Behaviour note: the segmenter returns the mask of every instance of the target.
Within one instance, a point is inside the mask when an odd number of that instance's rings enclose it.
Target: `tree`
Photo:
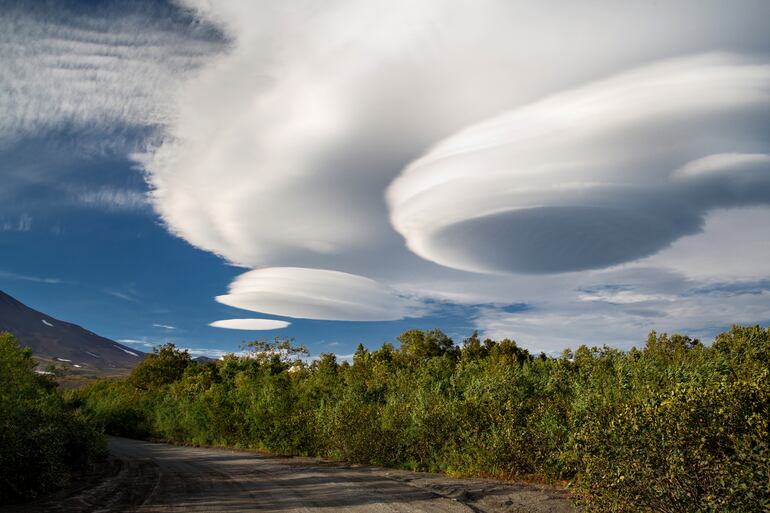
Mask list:
[[[457,349],[452,339],[438,329],[426,331],[412,329],[405,332],[397,338],[401,345],[400,352],[409,362],[416,363],[422,362],[433,357],[437,357],[446,354],[457,355]]]
[[[650,331],[645,347],[645,352],[656,353],[672,353],[684,351],[702,346],[701,342],[697,339],[693,339],[688,336],[684,336],[679,334],[674,334],[669,337],[666,333],[659,335],[654,331]]]
[[[132,371],[129,380],[136,388],[144,390],[156,389],[163,385],[179,380],[187,367],[191,362],[191,358],[187,350],[180,350],[172,343],[167,343],[161,346],[154,348],[153,353],[148,354],[143,362]]]
[[[271,374],[277,374],[292,367],[296,362],[301,362],[303,357],[307,357],[309,354],[307,347],[301,344],[295,344],[294,338],[287,338],[275,337],[274,341],[260,340],[250,341],[243,344],[243,349],[247,352],[249,357],[256,361],[262,366],[269,367]]]
[[[476,360],[485,358],[488,354],[488,348],[484,345],[482,343],[478,336],[478,331],[473,331],[472,335],[463,341],[463,346],[461,351],[462,359],[468,361]]]

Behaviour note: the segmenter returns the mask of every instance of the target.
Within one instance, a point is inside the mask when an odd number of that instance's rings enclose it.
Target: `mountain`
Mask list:
[[[144,353],[120,344],[114,341],[98,335],[77,325],[59,320],[28,307],[0,290],[0,332],[9,331],[16,337],[22,347],[32,348],[34,358],[41,363],[38,369],[44,369],[46,365],[53,364],[64,368],[67,375],[86,376],[118,376],[127,374],[144,358]]]
[[[216,363],[219,361],[218,359],[205,356],[199,356],[191,359],[195,362],[204,363]]]

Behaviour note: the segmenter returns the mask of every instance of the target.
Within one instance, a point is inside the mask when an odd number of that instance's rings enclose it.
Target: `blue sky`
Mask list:
[[[770,323],[770,41],[764,24],[770,13],[767,2],[598,3],[557,9],[537,2],[441,3],[332,2],[321,9],[240,1],[213,4],[190,2],[0,2],[0,283],[1,288],[32,307],[143,349],[169,339],[202,355],[238,350],[242,340],[291,335],[317,353],[351,354],[359,342],[374,348],[409,328],[441,328],[459,341],[474,330],[495,338],[510,337],[534,351],[554,352],[583,343],[628,347],[643,341],[648,330],[681,331],[706,339],[733,323]],[[241,327],[244,319],[283,320],[289,327],[262,331],[211,327],[210,323]]]

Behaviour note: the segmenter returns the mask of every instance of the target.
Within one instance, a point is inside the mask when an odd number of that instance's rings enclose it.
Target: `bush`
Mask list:
[[[172,346],[165,346],[126,381],[102,382],[80,391],[84,412],[112,433],[159,437],[174,441],[260,448],[286,454],[318,455],[358,462],[462,474],[572,481],[574,494],[587,512],[729,512],[770,511],[770,439],[770,329],[734,327],[708,347],[686,336],[651,333],[644,348],[623,352],[612,348],[581,347],[558,358],[534,357],[511,341],[480,340],[474,333],[460,349],[440,331],[409,331],[400,337],[400,350],[388,344],[373,353],[359,346],[351,366],[328,355],[308,366],[297,357],[305,352],[288,341],[254,342],[249,357],[228,356],[215,364],[196,363]]]
[[[73,473],[84,470],[106,454],[103,437],[90,424],[82,412],[69,409],[51,380],[34,372],[35,364],[28,349],[22,350],[13,336],[4,332],[0,336],[0,502],[7,503],[33,498],[64,484]]]
[[[586,430],[582,439],[583,469],[579,476],[581,496],[594,512],[734,512],[765,511],[770,505],[768,435],[768,421],[770,410],[770,376],[766,370],[752,382],[722,382],[704,387],[678,386],[671,392],[645,404],[628,404],[610,417],[609,422],[597,424]]]

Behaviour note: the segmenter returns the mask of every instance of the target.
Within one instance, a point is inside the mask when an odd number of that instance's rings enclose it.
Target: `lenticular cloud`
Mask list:
[[[405,238],[409,248],[422,257],[448,267],[480,272],[554,273],[606,267],[653,254],[685,235],[699,232],[708,210],[766,203],[770,197],[770,66],[723,55],[707,55],[658,63],[568,91],[516,109],[470,127],[444,140],[405,169],[386,191],[392,224]]]
[[[239,276],[231,283],[228,294],[217,296],[217,302],[247,310],[289,317],[324,320],[372,321],[400,319],[415,314],[413,303],[373,280],[361,276],[329,270],[289,267],[275,267],[249,271]]]
[[[255,319],[251,318],[247,319],[228,319],[215,321],[209,324],[209,326],[218,328],[261,331],[262,330],[271,330],[280,329],[288,327],[291,323],[285,321],[269,319]]]

